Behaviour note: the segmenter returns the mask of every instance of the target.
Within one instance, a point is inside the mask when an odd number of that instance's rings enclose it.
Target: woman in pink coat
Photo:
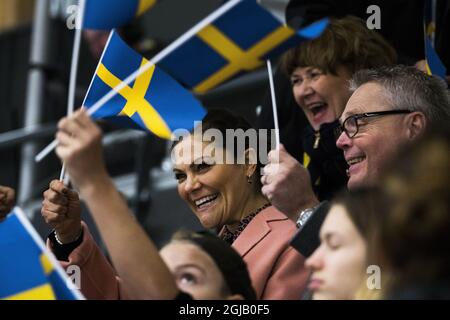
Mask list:
[[[205,228],[220,230],[219,236],[232,245],[241,255],[248,266],[251,278],[259,299],[299,299],[305,287],[307,273],[303,265],[303,257],[290,246],[289,242],[296,230],[294,223],[270,204],[261,191],[261,172],[262,164],[259,156],[267,146],[263,146],[258,133],[254,131],[254,139],[246,137],[253,130],[246,120],[223,110],[212,110],[203,119],[201,129],[197,128],[191,134],[175,144],[172,151],[175,177],[178,181],[178,194],[186,202]],[[225,139],[218,139],[212,145],[206,137],[210,134],[225,137]],[[214,146],[215,153],[208,151]],[[200,155],[195,154],[201,149]],[[233,130],[233,134],[228,130]]]
[[[240,129],[245,131],[251,129],[246,121],[225,111],[216,111],[208,114],[203,121],[200,135],[193,133],[186,136],[174,146],[172,154],[175,176],[178,181],[178,193],[187,203],[205,228],[214,228],[220,230],[219,236],[232,245],[243,258],[247,265],[258,299],[298,299],[304,290],[308,274],[304,266],[304,258],[288,244],[296,229],[295,225],[284,215],[275,209],[261,193],[260,176],[260,163],[257,159],[258,152],[246,139],[244,149],[239,149],[239,135],[230,137],[236,143],[230,144],[228,139],[217,139],[212,147],[216,151],[211,153],[211,143],[204,142],[203,135],[212,129],[226,138],[227,129]],[[154,257],[146,257],[138,243],[148,245],[139,226],[130,227],[132,218],[131,214],[124,214],[129,210],[115,188],[105,169],[100,146],[101,134],[98,128],[84,112],[79,112],[70,118],[62,119],[57,136],[59,143],[57,154],[65,163],[74,184],[79,190],[91,212],[109,251],[117,272],[132,290],[145,292],[146,286],[152,287],[151,281],[142,281]],[[138,268],[134,262],[137,256],[141,260]],[[51,199],[46,198],[47,204],[52,204]],[[43,212],[53,212],[45,208],[44,203]]]

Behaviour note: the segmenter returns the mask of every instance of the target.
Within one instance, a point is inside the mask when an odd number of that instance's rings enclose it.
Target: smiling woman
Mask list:
[[[294,224],[283,214],[273,207],[261,192],[259,151],[251,148],[249,139],[245,138],[245,148],[239,148],[239,135],[230,136],[233,141],[218,138],[215,149],[223,158],[205,155],[210,142],[203,141],[203,135],[196,135],[194,131],[172,147],[175,155],[174,171],[178,184],[178,193],[191,209],[205,228],[220,230],[219,236],[233,246],[243,258],[247,265],[258,299],[299,299],[305,286],[307,274],[303,266],[303,257],[289,246],[289,242],[296,229]],[[246,131],[253,128],[243,119],[223,110],[212,110],[204,118],[202,124],[202,134],[210,129],[215,129],[228,139],[227,130],[241,130],[243,138]],[[221,161],[226,159],[232,162]]]
[[[219,243],[213,249],[203,241],[200,246],[202,250],[193,250],[192,246],[183,242],[173,243],[162,252],[163,259],[140,225],[136,221],[106,170],[102,155],[100,130],[83,109],[60,121],[58,136],[61,141],[56,151],[67,163],[68,171],[74,184],[87,204],[114,263],[114,270],[94,242],[87,227],[81,220],[79,195],[59,181],[53,181],[45,193],[41,212],[45,220],[54,229],[47,243],[64,266],[79,265],[83,274],[81,286],[85,296],[91,299],[121,299],[125,298],[144,299],[182,299],[184,293],[179,289],[198,280],[209,278],[214,283],[220,283],[216,268],[220,268],[231,293],[221,298],[250,297],[236,289],[235,278],[228,276],[243,268],[242,264],[231,271],[226,271],[236,259],[226,254],[224,247],[231,249],[225,238],[232,246],[247,265],[251,282],[256,292],[256,299],[299,299],[306,284],[307,272],[304,266],[304,258],[288,244],[296,229],[295,224],[283,214],[270,205],[262,195],[258,183],[259,171],[253,161],[237,164],[196,163],[180,161],[176,163],[176,174],[179,180],[179,192],[206,227],[221,228]],[[246,129],[250,127],[243,119],[220,110],[206,116],[203,128],[238,129]],[[174,248],[181,246],[183,253],[178,253],[178,257],[189,258],[190,264],[197,266],[188,273],[178,274],[179,268],[186,267],[186,260],[180,265],[173,260]],[[218,297],[220,286],[211,285],[209,293],[204,290],[197,296],[192,292],[193,297]],[[243,273],[236,279],[250,286]],[[202,142],[192,139],[193,144],[203,150]],[[198,245],[200,242],[197,237],[191,237],[190,241]],[[244,149],[239,156],[250,154],[250,149]],[[83,133],[75,136],[69,132]],[[116,280],[116,272],[120,278]]]

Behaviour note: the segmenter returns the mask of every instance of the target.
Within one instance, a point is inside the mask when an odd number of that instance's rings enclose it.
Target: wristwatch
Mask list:
[[[308,208],[301,211],[297,220],[296,225],[298,229],[301,229],[303,227],[314,212],[317,207],[311,207],[313,208]]]
[[[310,256],[320,245],[320,236],[319,238],[320,229],[326,217],[330,207],[330,203],[328,201],[324,201],[314,207],[306,209],[301,212],[298,220],[297,225],[299,229],[293,238],[290,242],[290,245],[294,248],[306,258]]]

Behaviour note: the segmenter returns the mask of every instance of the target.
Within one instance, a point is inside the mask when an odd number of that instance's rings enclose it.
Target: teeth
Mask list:
[[[356,157],[358,158],[354,158],[347,161],[348,165],[350,165],[350,166],[354,164],[358,163],[364,160],[366,158],[364,157]]]
[[[309,108],[310,110],[320,107],[322,107],[326,104],[322,102],[317,102],[319,103],[314,103],[310,105],[309,104]]]
[[[213,195],[207,196],[195,201],[196,206],[200,206],[217,198],[217,194]]]
[[[313,114],[314,115],[318,114],[326,104],[322,102],[317,102],[319,103],[314,103],[309,105],[308,107],[309,109]]]

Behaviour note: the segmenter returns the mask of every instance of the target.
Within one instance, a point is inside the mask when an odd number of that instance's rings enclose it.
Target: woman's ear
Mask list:
[[[409,114],[406,120],[407,122],[407,135],[409,139],[414,139],[424,133],[426,126],[426,120],[425,115],[421,112],[414,112],[410,114]]]
[[[226,298],[226,300],[245,300],[243,296],[240,294],[233,294],[235,295],[231,295]]]
[[[257,155],[255,149],[251,148],[250,148],[245,151],[246,175],[248,177],[254,176],[253,175],[257,166]]]

